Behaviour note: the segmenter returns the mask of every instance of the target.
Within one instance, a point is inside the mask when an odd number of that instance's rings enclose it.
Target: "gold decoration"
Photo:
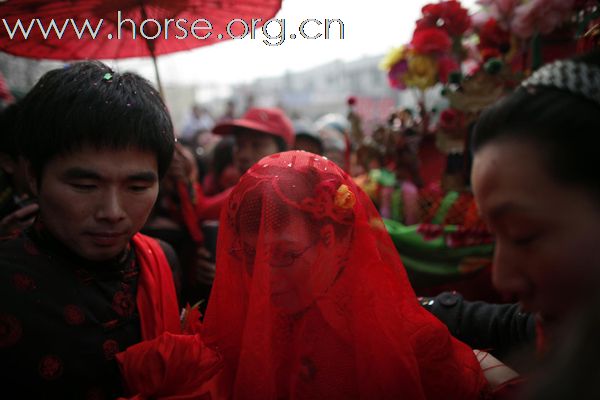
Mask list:
[[[337,190],[335,196],[334,204],[338,207],[344,209],[351,209],[356,202],[356,198],[353,192],[349,189],[347,185],[341,184]]]

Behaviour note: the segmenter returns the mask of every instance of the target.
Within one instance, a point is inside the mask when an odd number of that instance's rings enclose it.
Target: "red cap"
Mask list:
[[[217,125],[213,130],[214,134],[225,135],[234,133],[234,128],[245,128],[280,137],[284,140],[288,147],[291,148],[294,140],[294,131],[292,122],[281,109],[275,108],[250,108],[242,118],[223,122]]]

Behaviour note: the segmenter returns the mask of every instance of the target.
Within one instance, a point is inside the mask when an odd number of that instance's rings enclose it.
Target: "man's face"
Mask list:
[[[525,310],[539,313],[547,324],[559,321],[583,304],[591,293],[597,292],[600,282],[600,207],[594,197],[578,187],[565,185],[549,175],[538,148],[531,144],[512,141],[490,142],[475,154],[472,177],[475,197],[483,217],[496,238],[493,277],[494,285],[501,291],[518,297]]]
[[[241,130],[235,134],[235,143],[233,151],[234,162],[238,168],[241,174],[245,173],[249,168],[264,157],[275,153],[280,152],[274,136],[256,131],[248,130]]]
[[[40,182],[32,177],[32,183],[38,192],[41,218],[49,232],[70,249],[82,257],[92,261],[102,261],[116,257],[124,250],[131,237],[142,228],[157,198],[158,186],[157,159],[154,153],[137,150],[96,150],[85,146],[83,150],[56,157],[45,166]]]

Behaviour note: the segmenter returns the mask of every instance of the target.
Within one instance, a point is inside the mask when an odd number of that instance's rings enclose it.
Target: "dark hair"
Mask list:
[[[278,136],[275,136],[271,135],[275,140],[279,152],[283,152],[288,150],[288,148],[287,144],[283,138]]]
[[[320,137],[315,136],[310,134],[311,133],[304,133],[300,132],[302,133],[296,133],[295,138],[295,140],[299,140],[297,139],[302,138],[309,140],[312,143],[318,147],[318,154],[322,154],[324,152],[323,143]],[[286,150],[282,150],[280,151],[284,151]]]
[[[575,93],[552,87],[539,87],[531,89],[520,88],[484,111],[476,123],[472,144],[474,154],[487,144],[502,139],[507,139],[530,142],[540,149],[541,155],[545,158],[547,169],[553,177],[565,183],[581,185],[596,195],[600,195],[600,171],[597,161],[600,151],[598,136],[600,132],[600,104]],[[572,60],[600,67],[600,51],[595,51],[584,56]]]
[[[17,107],[17,103],[12,103],[0,112],[0,152],[7,154],[11,157],[16,160],[19,154],[17,143],[17,137],[15,128],[15,124],[18,111]]]
[[[218,178],[222,173],[228,166],[233,164],[233,151],[235,140],[232,134],[224,137],[220,142],[215,145],[213,152],[212,169],[215,177]]]
[[[53,70],[45,74],[21,102],[16,126],[20,134],[19,149],[32,166],[34,172],[40,179],[45,165],[56,156],[79,150],[85,146],[101,149],[124,149],[132,148],[156,153],[159,177],[163,176],[171,161],[174,149],[174,139],[172,123],[168,112],[160,96],[144,78],[132,73],[116,73],[99,61],[88,61]]]

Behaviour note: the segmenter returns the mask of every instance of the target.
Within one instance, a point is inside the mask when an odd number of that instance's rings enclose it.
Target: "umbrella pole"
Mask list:
[[[156,83],[157,81],[158,90],[160,94],[163,99],[165,98],[163,88],[160,77],[157,61],[156,57],[154,53],[153,49],[151,49],[151,55],[153,63],[155,73]]]
[[[158,88],[159,93],[162,99],[165,99],[164,93],[161,81],[155,52],[155,46],[153,40],[145,39],[146,44],[152,58],[155,74],[156,81]],[[145,20],[147,19],[147,15],[146,10],[142,2],[140,2],[140,9],[142,18]]]

